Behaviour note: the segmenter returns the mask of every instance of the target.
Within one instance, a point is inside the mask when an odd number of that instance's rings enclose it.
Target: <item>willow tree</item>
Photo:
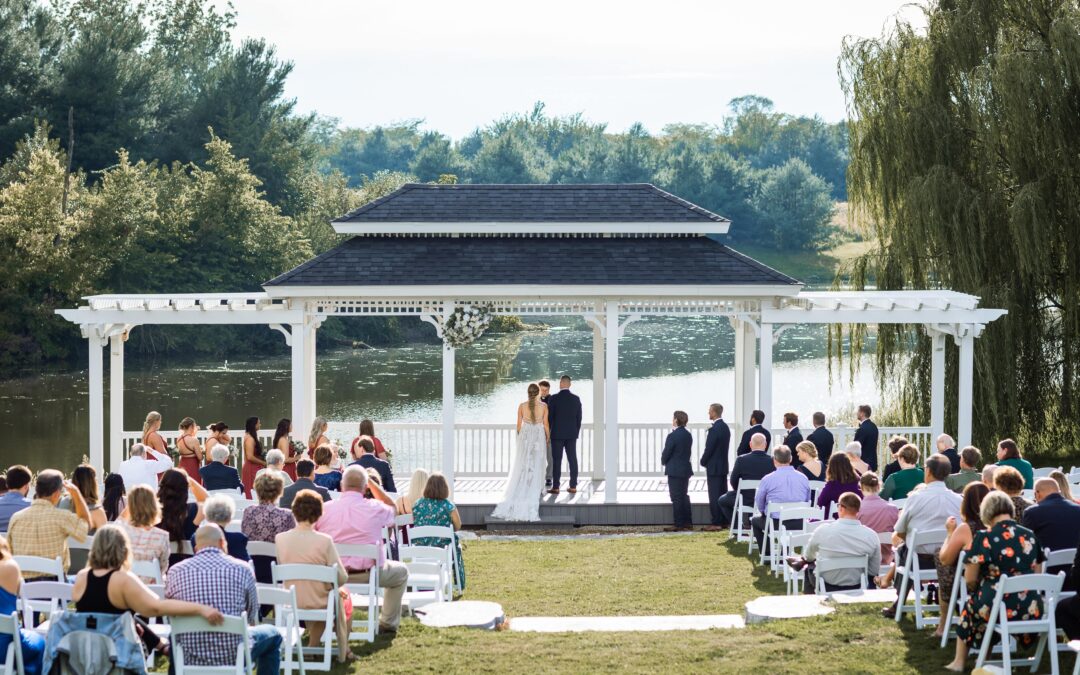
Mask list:
[[[1080,455],[1080,404],[1077,400],[1080,358],[1080,4],[1075,0],[940,0],[924,7],[925,27],[900,20],[880,39],[846,41],[839,68],[850,116],[849,195],[855,212],[875,229],[879,247],[852,267],[852,281],[887,289],[940,286],[981,296],[983,306],[1007,308],[1008,316],[990,325],[976,344],[975,441],[985,448],[995,439],[1012,434],[1037,454]],[[910,419],[928,417],[930,340],[915,326],[880,333],[875,362],[878,377],[898,385],[903,411]],[[950,356],[948,400],[955,402],[955,358]],[[894,358],[903,349],[912,349],[911,360]],[[955,419],[955,405],[950,405],[949,427]]]

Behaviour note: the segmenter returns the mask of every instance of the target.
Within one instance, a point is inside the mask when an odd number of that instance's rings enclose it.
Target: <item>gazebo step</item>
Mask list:
[[[576,518],[572,515],[567,516],[543,516],[540,521],[508,521],[488,516],[484,519],[485,525],[488,530],[499,531],[542,530],[559,530],[564,529],[569,530],[575,528]]]

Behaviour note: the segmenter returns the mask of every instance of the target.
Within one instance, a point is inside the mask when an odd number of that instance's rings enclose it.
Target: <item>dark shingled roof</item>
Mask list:
[[[264,284],[268,286],[346,286],[525,285],[529,284],[566,285],[786,285],[801,283],[706,236],[634,237],[567,237],[506,235],[473,237],[433,236],[357,236]]]
[[[629,222],[649,223],[653,222],[705,224],[710,222],[729,223],[728,219],[679,198],[650,184],[595,184],[573,185],[523,184],[469,184],[453,185],[407,184],[397,190],[334,220],[335,223],[454,222],[555,222],[578,223]]]

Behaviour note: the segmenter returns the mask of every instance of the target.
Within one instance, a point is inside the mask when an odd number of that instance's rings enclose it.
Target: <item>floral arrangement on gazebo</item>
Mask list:
[[[467,346],[479,339],[490,325],[494,317],[492,306],[483,304],[466,304],[455,308],[453,312],[441,322],[442,335],[446,343],[455,348],[459,348]]]

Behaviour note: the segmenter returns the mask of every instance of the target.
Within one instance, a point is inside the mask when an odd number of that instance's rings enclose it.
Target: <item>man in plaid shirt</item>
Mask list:
[[[216,524],[203,524],[197,531],[195,537],[196,552],[194,556],[170,568],[165,589],[167,598],[193,602],[211,606],[228,616],[239,616],[246,610],[250,626],[249,633],[252,640],[251,655],[259,673],[275,674],[279,672],[281,636],[272,625],[259,624],[259,606],[254,575],[247,564],[228,556],[225,534]],[[214,633],[197,633],[177,637],[183,650],[186,664],[194,666],[221,666],[234,664],[239,637],[231,635]]]

